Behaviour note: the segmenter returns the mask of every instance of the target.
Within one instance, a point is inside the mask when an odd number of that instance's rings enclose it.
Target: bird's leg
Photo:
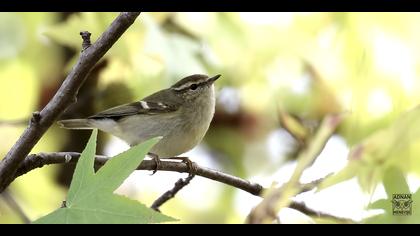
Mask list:
[[[159,168],[161,164],[161,163],[160,159],[158,155],[154,153],[148,152],[148,155],[151,156],[152,160],[155,162],[156,166],[154,170],[153,171],[152,175],[154,175],[157,171]]]
[[[189,172],[190,177],[191,175],[195,175],[195,174],[197,171],[197,167],[195,163],[191,161],[188,157],[170,157],[166,159],[173,159],[180,160],[187,165]]]

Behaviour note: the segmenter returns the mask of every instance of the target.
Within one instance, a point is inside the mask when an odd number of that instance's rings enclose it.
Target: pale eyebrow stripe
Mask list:
[[[141,106],[146,109],[150,109],[150,108],[147,104],[147,102],[141,101],[140,102]]]
[[[178,91],[179,91],[184,89],[190,86],[196,82],[189,82],[179,87],[173,88]]]
[[[205,81],[199,81],[189,82],[185,84],[180,87],[175,87],[174,90],[179,91],[183,90],[189,87],[193,84],[197,84],[195,85],[200,86],[202,84],[207,82],[207,80],[203,80]]]

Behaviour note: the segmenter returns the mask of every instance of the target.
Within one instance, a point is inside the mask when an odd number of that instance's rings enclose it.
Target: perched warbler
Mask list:
[[[174,157],[186,152],[193,148],[201,141],[208,129],[215,111],[215,100],[214,83],[220,76],[209,77],[205,75],[195,74],[182,79],[169,88],[161,90],[146,97],[139,101],[118,106],[108,109],[97,114],[84,119],[71,119],[58,121],[59,125],[64,128],[71,129],[89,129],[96,128],[120,138],[132,146],[157,136],[163,137],[149,152],[155,158],[161,158]]]

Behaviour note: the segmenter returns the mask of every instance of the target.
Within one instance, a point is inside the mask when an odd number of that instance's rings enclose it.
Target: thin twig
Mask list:
[[[16,212],[16,213],[22,220],[25,224],[29,224],[31,222],[29,218],[17,202],[9,191],[5,190],[1,195],[4,200],[6,204],[8,204],[11,209]]]
[[[308,183],[300,184],[299,189],[300,187],[300,192],[298,193],[302,193],[310,191],[317,187],[323,180],[332,175],[332,172],[324,177],[317,179]]]
[[[196,175],[190,174],[187,178],[183,179],[184,178],[180,178],[175,184],[173,188],[167,191],[163,194],[157,199],[155,200],[151,206],[151,208],[159,212],[160,212],[159,207],[172,198],[183,188],[190,183],[190,182],[194,177]]]
[[[87,31],[81,31],[80,34],[83,40],[82,45],[82,52],[86,50],[87,48],[91,46],[91,41],[90,39],[91,33]]]
[[[2,192],[12,181],[16,171],[21,163],[55,120],[60,116],[71,103],[75,102],[78,91],[86,79],[87,76],[94,66],[130,26],[134,23],[135,19],[139,16],[140,12],[130,13],[120,13],[103,34],[99,38],[95,43],[82,52],[78,61],[50,102],[46,105],[42,111],[33,113],[33,117],[29,125],[14,145],[0,163],[0,192]]]
[[[345,223],[349,224],[350,223],[358,223],[353,220],[348,218],[340,217],[327,213],[319,211],[316,211],[306,206],[306,204],[301,202],[291,202],[290,206],[288,207],[294,209],[311,216],[314,217],[324,218],[331,219],[339,223]]]

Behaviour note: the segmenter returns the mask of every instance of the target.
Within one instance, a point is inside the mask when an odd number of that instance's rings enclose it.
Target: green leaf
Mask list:
[[[41,224],[60,224],[65,222],[66,220],[68,211],[65,209],[63,208],[61,208],[51,213],[46,216],[42,217],[32,223]]]
[[[389,168],[394,167],[399,169],[405,172],[412,171],[420,172],[418,168],[412,166],[410,163],[418,163],[417,156],[410,155],[410,152],[414,146],[420,142],[420,105],[400,116],[393,124],[386,128],[375,132],[358,144],[353,147],[348,156],[349,160],[347,166],[334,175],[327,178],[318,186],[318,191],[333,185],[352,178],[357,177],[361,187],[364,191],[369,192],[374,189],[377,184],[382,181]]]
[[[393,214],[392,207],[393,194],[410,194],[410,191],[404,175],[402,171],[396,168],[392,168],[387,170],[384,176],[384,184],[385,190],[387,194],[387,199],[381,199],[372,203],[369,207],[369,209],[380,209],[385,210],[383,214],[378,215],[365,219],[366,223],[382,224],[397,223],[403,224],[410,223],[418,223],[420,220],[420,204],[418,204],[420,201],[420,188],[416,193],[412,194],[412,215],[402,216]]]
[[[93,168],[95,155],[96,145],[97,130],[94,130],[88,143],[77,164],[70,187],[65,206],[35,221],[34,223],[158,223],[168,221],[174,221],[175,219],[161,214],[134,200],[113,193],[136,168],[153,145],[155,145],[161,138],[154,138],[137,145],[126,151],[114,157],[95,173]]]
[[[392,167],[387,170],[383,180],[384,185],[388,198],[392,198],[393,193],[394,194],[405,193],[410,193],[410,190],[408,184],[404,175],[403,172],[398,169],[394,167]]]
[[[288,131],[294,138],[303,143],[308,137],[310,133],[308,129],[304,126],[302,122],[287,112],[282,110],[279,110],[280,124],[281,122],[282,127]]]
[[[94,171],[93,167],[94,163],[94,158],[96,150],[97,133],[99,132],[95,129],[92,133],[91,138],[90,138],[86,147],[82,153],[74,172],[72,182],[68,194],[67,201],[67,205],[69,206],[81,196],[80,192],[83,191],[93,184],[89,183],[94,179]]]

